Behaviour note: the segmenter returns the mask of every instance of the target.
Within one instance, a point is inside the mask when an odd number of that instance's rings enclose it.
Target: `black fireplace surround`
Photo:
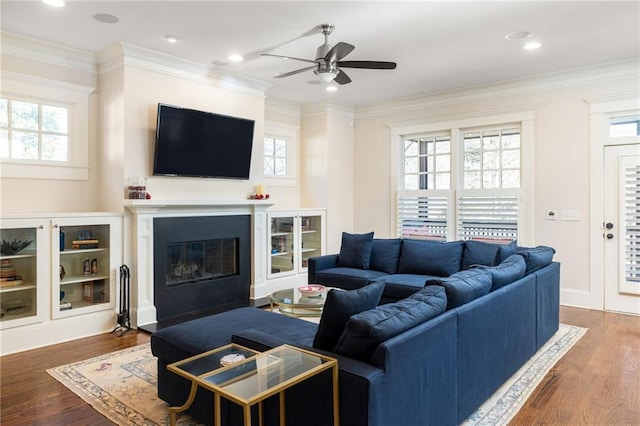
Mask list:
[[[250,295],[251,259],[251,215],[233,215],[231,216],[207,216],[154,218],[154,302],[157,312],[158,325],[173,323],[248,304]]]

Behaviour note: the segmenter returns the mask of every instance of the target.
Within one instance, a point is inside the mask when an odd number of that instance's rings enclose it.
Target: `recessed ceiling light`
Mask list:
[[[326,87],[326,91],[330,92],[334,92],[338,90],[338,88],[336,86],[330,85]]]
[[[65,6],[65,4],[64,0],[42,0],[43,2],[44,3],[50,6],[57,7],[61,7]]]
[[[167,35],[164,37],[167,42],[172,43],[177,43],[178,39],[178,37],[173,35]]]
[[[104,13],[100,13],[93,15],[93,18],[98,21],[102,23],[110,24],[114,24],[118,22],[119,22],[119,18],[113,15]]]
[[[236,54],[233,54],[228,57],[229,62],[230,61],[236,63],[242,62],[244,58],[240,55]]]
[[[541,47],[541,43],[534,41],[533,41],[526,43],[523,47],[523,49],[528,50],[533,50],[537,49]]]
[[[531,37],[531,33],[527,31],[518,31],[514,32],[511,32],[504,37],[508,40],[522,40]]]

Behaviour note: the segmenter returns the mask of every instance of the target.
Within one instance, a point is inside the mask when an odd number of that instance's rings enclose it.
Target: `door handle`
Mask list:
[[[606,229],[610,230],[614,227],[613,223],[610,222],[605,225]]]
[[[611,233],[607,233],[606,236],[607,239],[610,240],[614,238],[614,235]]]

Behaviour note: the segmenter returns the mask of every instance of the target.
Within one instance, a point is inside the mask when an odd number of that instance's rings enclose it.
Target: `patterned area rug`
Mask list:
[[[46,371],[51,375],[105,416],[116,424],[127,425],[168,425],[168,405],[157,397],[156,390],[157,371],[155,358],[151,354],[148,343],[83,361],[54,368]],[[560,329],[527,363],[463,424],[464,426],[497,425],[505,425],[515,415],[543,378],[557,362],[585,333],[587,329],[561,324]],[[196,424],[188,415],[178,415],[178,425],[184,426]]]

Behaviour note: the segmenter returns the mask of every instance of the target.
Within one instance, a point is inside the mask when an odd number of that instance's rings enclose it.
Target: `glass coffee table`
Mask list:
[[[245,426],[251,425],[251,406],[258,404],[259,425],[263,424],[263,417],[262,401],[274,395],[279,394],[280,425],[284,425],[285,413],[285,390],[324,371],[332,369],[332,389],[334,426],[339,426],[338,364],[336,359],[288,345],[283,345],[262,353],[234,344],[230,344],[178,362],[168,365],[169,370],[192,381],[191,391],[185,405],[169,408],[171,426],[175,426],[175,414],[189,408],[195,398],[198,386],[214,392],[214,425],[221,426],[220,405],[221,397],[242,406]],[[221,361],[233,361],[229,364],[221,365]]]
[[[332,289],[326,286],[325,289],[320,295],[312,297],[304,295],[296,288],[281,290],[273,292],[270,297],[270,310],[273,311],[276,306],[281,314],[296,317],[317,317],[321,316],[328,291]]]

